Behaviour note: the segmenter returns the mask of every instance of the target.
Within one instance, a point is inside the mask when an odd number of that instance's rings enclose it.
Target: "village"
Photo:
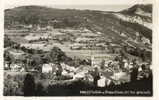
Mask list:
[[[6,59],[4,63],[5,74],[13,76],[17,74],[24,73],[29,73],[33,74],[37,82],[41,82],[45,87],[51,85],[59,84],[58,80],[59,81],[63,80],[64,83],[69,83],[81,80],[98,87],[102,87],[111,86],[112,84],[117,85],[128,83],[135,80],[139,80],[146,76],[148,78],[151,76],[151,62],[146,62],[141,60],[140,58],[131,56],[122,52],[121,53],[122,47],[112,43],[111,39],[107,39],[102,36],[99,32],[95,34],[90,30],[86,29],[86,28],[78,30],[74,29],[52,29],[54,28],[49,29],[48,26],[45,30],[38,27],[36,31],[32,32],[22,32],[25,34],[21,34],[17,35],[16,33],[9,34],[15,31],[11,31],[7,34],[6,32],[6,37],[13,41],[13,45],[9,47],[5,48],[6,55]],[[35,57],[29,59],[28,55],[32,54],[33,55],[39,55],[43,53],[46,55],[53,47],[57,47],[67,54],[67,56],[71,58],[73,63],[72,65],[68,64],[64,61],[58,61],[60,56],[57,51],[57,58],[53,56],[57,61],[47,61],[43,62],[42,60],[36,62],[37,59],[41,59]],[[138,74],[134,76],[131,74],[134,70],[135,66],[137,66],[138,72],[142,73],[145,72],[145,75]],[[145,66],[144,68],[141,66]]]

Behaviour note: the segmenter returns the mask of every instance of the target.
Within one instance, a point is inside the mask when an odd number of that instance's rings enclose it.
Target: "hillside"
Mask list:
[[[152,13],[152,5],[150,4],[145,5],[141,4],[137,4],[139,5],[135,5],[128,9],[121,11],[122,13],[133,14],[137,13],[138,10],[139,12],[139,10],[146,13]]]
[[[12,27],[18,24],[27,25],[39,25],[43,27],[44,27],[51,24],[49,23],[56,20],[60,23],[54,25],[54,27],[61,28],[82,28],[80,27],[86,28],[92,31],[97,33],[98,32],[102,33],[103,37],[111,39],[113,43],[115,43],[121,45],[128,42],[124,42],[130,40],[130,45],[132,42],[132,45],[136,47],[139,46],[139,48],[144,48],[148,49],[148,47],[144,46],[143,40],[142,42],[135,42],[138,37],[137,33],[138,34],[145,39],[150,41],[150,45],[152,42],[152,28],[151,30],[152,22],[152,16],[148,16],[153,14],[152,13],[152,9],[151,5],[136,5],[126,10],[119,12],[104,12],[100,11],[82,10],[66,9],[64,10],[60,9],[50,8],[39,6],[23,6],[5,10],[5,28]],[[140,13],[138,12],[142,12],[142,14]]]

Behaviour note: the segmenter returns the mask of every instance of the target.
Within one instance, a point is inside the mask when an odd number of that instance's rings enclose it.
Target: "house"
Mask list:
[[[85,80],[88,82],[93,82],[94,81],[93,77],[90,73],[86,73],[84,79]]]
[[[99,80],[97,82],[97,86],[100,87],[105,87],[106,85],[106,77],[105,77],[101,75]]]
[[[52,26],[48,25],[47,27],[46,25],[46,30],[53,30],[55,28]]]
[[[86,32],[90,32],[92,31],[86,28],[82,28],[84,29],[81,31]]]
[[[80,73],[76,73],[73,77],[73,80],[80,79],[84,79],[86,73],[84,72],[78,72]]]
[[[25,72],[25,68],[23,66],[20,70],[20,72]]]
[[[74,72],[65,71],[67,70],[65,68],[62,72],[62,75],[65,76],[73,77],[74,76]]]
[[[21,65],[17,64],[11,64],[10,67],[12,71],[18,71],[23,67]]]
[[[123,37],[127,37],[127,35],[126,34],[122,32],[120,35]]]
[[[8,62],[4,61],[4,70],[5,70],[9,69],[9,65]]]
[[[92,41],[97,41],[93,38],[94,39],[90,38],[82,37],[78,37],[78,39],[77,37],[75,41],[78,43],[84,43]]]
[[[83,36],[81,37],[90,38],[94,38],[99,36],[100,35],[96,34],[90,32],[88,33],[89,32],[81,34]]]
[[[144,44],[151,44],[150,40],[148,38],[142,37],[141,39]]]
[[[117,85],[123,83],[131,82],[130,81],[130,75],[129,75],[125,72],[120,72],[122,71],[115,73],[113,74],[115,75],[111,76],[112,81],[113,80],[114,80],[114,84]]]
[[[76,68],[72,66],[70,66],[64,63],[61,63],[62,68],[71,72],[75,72],[76,70]]]
[[[99,32],[95,32],[100,35],[103,33]]]
[[[114,60],[114,58],[119,54],[103,54],[105,55],[101,54],[97,54],[99,55],[92,55],[91,60],[91,64],[93,67],[96,66],[100,66],[103,60],[106,62],[104,63],[110,62],[108,61]]]
[[[50,63],[48,64],[43,64],[42,69],[42,73],[51,73],[56,71],[55,64]]]
[[[85,46],[85,44],[77,43],[73,43],[75,44],[70,45],[70,48],[73,50],[82,49],[83,46]]]

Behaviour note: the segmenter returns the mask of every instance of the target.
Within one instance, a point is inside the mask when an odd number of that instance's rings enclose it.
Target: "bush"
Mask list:
[[[23,82],[24,76],[20,75],[13,76],[5,74],[4,77],[4,94],[2,95],[7,96],[12,96],[23,95],[22,89],[23,87]]]

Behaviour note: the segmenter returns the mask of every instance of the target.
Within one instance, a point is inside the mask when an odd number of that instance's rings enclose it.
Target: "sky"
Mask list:
[[[37,5],[51,7],[56,8],[67,9],[65,8],[72,9],[80,9],[82,10],[87,9],[94,10],[111,11],[119,11],[130,7],[135,4],[152,3],[153,0],[4,0],[4,7],[5,9],[12,8],[20,6],[33,5]]]

